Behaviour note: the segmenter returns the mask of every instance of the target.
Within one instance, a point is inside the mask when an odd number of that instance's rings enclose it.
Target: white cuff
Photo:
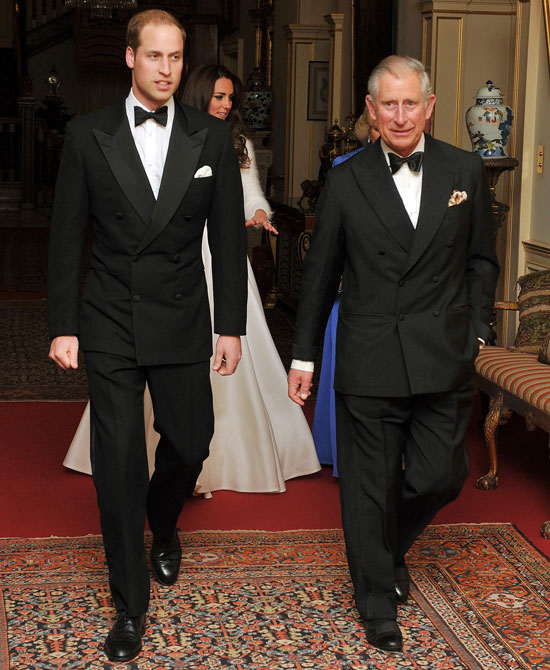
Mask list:
[[[293,359],[291,363],[291,369],[297,369],[306,372],[314,372],[314,361],[305,361]]]

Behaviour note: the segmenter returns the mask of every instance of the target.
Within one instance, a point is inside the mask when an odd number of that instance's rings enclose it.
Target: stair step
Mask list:
[[[19,211],[21,207],[21,182],[0,182],[0,212],[8,212]]]

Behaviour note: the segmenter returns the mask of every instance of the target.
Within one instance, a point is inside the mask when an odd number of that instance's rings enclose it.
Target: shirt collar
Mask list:
[[[425,136],[423,132],[418,143],[414,149],[407,155],[413,155],[411,154],[417,151],[425,152]],[[388,167],[390,163],[388,153],[397,153],[387,145],[381,138],[380,140],[382,149],[388,165]]]
[[[154,111],[146,107],[138,101],[133,92],[132,88],[126,100],[126,108],[128,117],[131,122],[131,127],[133,127],[134,111],[134,106],[138,106],[148,111]],[[174,115],[175,104],[173,96],[164,104],[168,107],[167,128],[171,126]]]

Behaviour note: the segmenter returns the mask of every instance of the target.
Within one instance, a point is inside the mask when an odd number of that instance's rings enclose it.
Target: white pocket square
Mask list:
[[[212,176],[212,170],[210,166],[209,165],[205,165],[198,169],[194,175],[194,178],[203,178]]]
[[[467,200],[468,196],[466,192],[462,191],[454,190],[452,193],[448,203],[448,207],[456,206]]]

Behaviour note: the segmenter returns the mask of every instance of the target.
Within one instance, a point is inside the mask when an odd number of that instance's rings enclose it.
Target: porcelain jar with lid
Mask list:
[[[257,66],[247,80],[243,97],[243,118],[246,125],[250,128],[259,130],[270,128],[271,116],[273,101],[273,93],[266,83],[260,70]]]
[[[476,104],[468,109],[466,113],[466,123],[473,148],[483,158],[498,158],[507,156],[506,148],[513,120],[513,111],[504,104],[504,100],[501,90],[493,85],[492,81],[488,80],[485,87],[480,88],[476,97]]]

